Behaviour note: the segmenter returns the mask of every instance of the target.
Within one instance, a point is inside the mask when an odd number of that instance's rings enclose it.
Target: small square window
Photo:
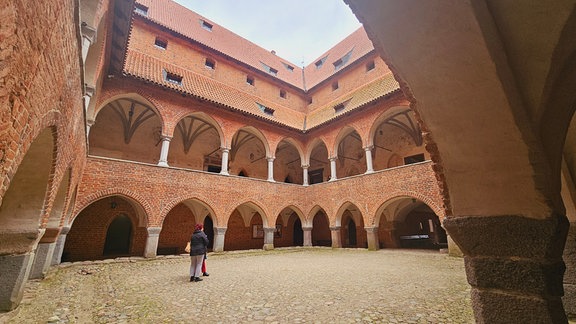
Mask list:
[[[277,75],[278,72],[279,71],[273,68],[270,68],[269,71],[269,73],[275,76]]]
[[[201,27],[206,30],[208,31],[212,31],[213,25],[209,23],[204,20],[199,21],[201,22]]]
[[[284,90],[280,90],[280,97],[285,99],[287,94],[286,95],[286,91]]]
[[[155,41],[155,45],[156,47],[161,49],[166,50],[167,48],[168,41],[159,37],[156,37]]]
[[[246,83],[252,86],[254,86],[254,81],[255,83],[254,77],[248,76],[247,75],[246,82]]]
[[[312,104],[313,102],[313,97],[309,97],[308,100],[308,104]]]
[[[366,66],[366,71],[370,71],[374,69],[375,67],[375,62],[373,61],[371,61],[367,63]]]
[[[205,63],[205,67],[211,69],[215,69],[215,61],[209,58],[206,58]]]
[[[334,81],[332,84],[332,89],[333,91],[338,89],[339,87],[338,81]]]
[[[148,11],[148,7],[145,6],[141,4],[137,3],[135,3],[135,7],[134,11],[139,14],[143,16],[147,16]]]
[[[291,72],[295,71],[294,70],[294,67],[293,66],[283,62],[282,63],[287,70]]]
[[[257,103],[258,106],[261,111],[266,114],[271,116],[273,115],[275,110],[271,108],[265,106],[259,103]]]
[[[345,104],[343,103],[341,103],[335,106],[334,107],[335,112],[337,113],[343,110],[344,110],[345,106]]]

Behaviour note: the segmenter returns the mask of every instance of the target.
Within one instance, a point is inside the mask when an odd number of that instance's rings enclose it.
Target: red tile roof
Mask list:
[[[303,83],[302,76],[302,68],[295,65],[286,60],[226,29],[206,18],[170,0],[138,0],[137,2],[149,8],[145,18],[165,27],[199,43],[249,65],[254,68],[268,73],[262,63],[266,64],[278,71],[275,77],[298,88],[302,88]],[[206,21],[213,26],[210,32],[202,27],[202,21]],[[294,67],[293,71],[288,70],[282,62]]]
[[[304,119],[305,115],[287,107],[282,106],[259,97],[254,96],[229,86],[223,83],[170,63],[162,61],[146,54],[129,49],[128,51],[124,69],[125,74],[131,76],[157,84],[174,90],[183,93],[237,110],[248,113],[254,116],[282,125],[299,130],[303,129]],[[180,85],[166,80],[164,76],[165,72],[183,77]],[[268,115],[261,111],[258,105],[258,103],[274,110],[273,116]]]

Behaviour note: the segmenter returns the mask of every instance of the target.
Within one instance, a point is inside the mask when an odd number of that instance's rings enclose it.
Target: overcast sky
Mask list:
[[[349,7],[341,0],[175,0],[175,1],[220,25],[268,50],[275,50],[277,55],[298,66],[307,65],[361,26]]]

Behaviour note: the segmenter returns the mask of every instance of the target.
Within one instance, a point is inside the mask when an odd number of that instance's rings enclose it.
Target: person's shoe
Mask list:
[[[203,276],[207,276],[205,277],[209,276],[209,273],[205,272],[204,271]]]
[[[196,277],[192,276],[190,278],[190,282],[193,282],[195,278]]]
[[[199,277],[195,277],[194,280],[196,282],[202,281],[203,279]]]

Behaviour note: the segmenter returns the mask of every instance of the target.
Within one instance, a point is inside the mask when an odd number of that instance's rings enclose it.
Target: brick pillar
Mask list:
[[[70,227],[63,227],[60,229],[60,233],[57,239],[51,263],[51,265],[56,265],[61,263],[61,260],[65,244],[66,238],[67,233],[70,231]]]
[[[379,242],[378,231],[379,231],[378,227],[365,227],[366,232],[367,234],[367,238],[368,250],[379,250]]]
[[[160,227],[148,227],[147,230],[148,234],[144,253],[144,257],[147,258],[154,258],[157,256],[157,252],[159,237],[162,228]]]
[[[330,227],[331,234],[332,248],[342,248],[341,236],[340,231],[341,227],[339,226],[333,226],[335,227]]]
[[[303,233],[303,246],[308,247],[306,246],[311,247],[312,245],[312,227],[302,227]]]
[[[226,227],[215,227],[214,230],[214,236],[213,251],[215,252],[219,252],[224,251],[225,234],[227,229]]]
[[[568,323],[562,304],[564,264],[562,254],[569,226],[567,218],[563,215],[554,215],[545,219],[534,219],[511,215],[513,216],[451,217],[444,220],[445,227],[464,254],[465,269],[468,281],[472,288],[470,292],[476,323]]]
[[[44,228],[35,232],[11,233],[0,233],[0,239],[5,242],[9,242],[14,248],[14,253],[0,256],[0,312],[10,311],[16,308],[19,304],[23,296],[24,288],[25,284],[28,279],[34,258],[37,245],[44,232]]]
[[[30,273],[29,279],[40,279],[44,278],[51,264],[53,256],[60,230],[59,228],[46,228],[44,233],[40,240],[36,250],[34,259]]]
[[[275,227],[273,228],[265,227],[263,228],[264,232],[264,244],[263,249],[266,250],[273,250],[274,248],[274,237]]]

